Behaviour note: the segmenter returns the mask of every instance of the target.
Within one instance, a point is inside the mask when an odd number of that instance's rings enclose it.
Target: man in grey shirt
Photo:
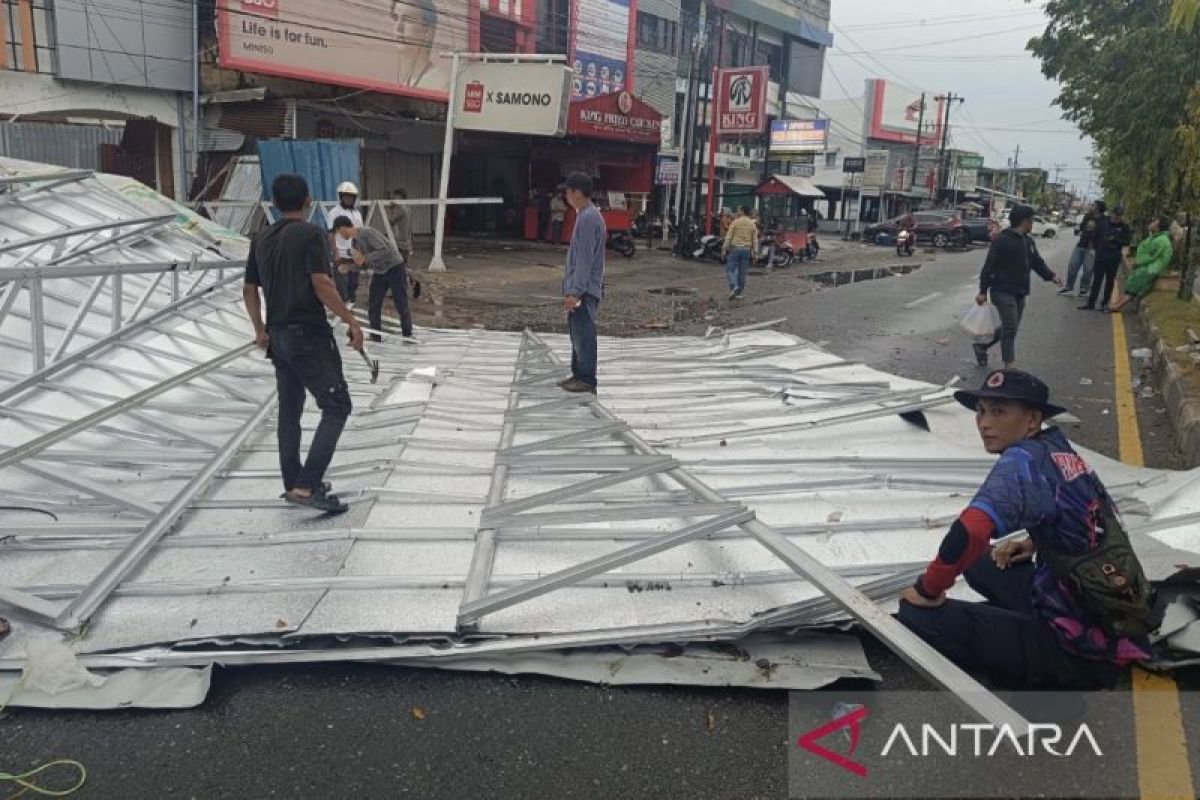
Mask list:
[[[593,180],[584,172],[571,173],[566,182],[566,200],[577,213],[567,257],[563,286],[564,302],[572,344],[572,376],[559,384],[565,391],[596,393],[597,345],[596,321],[599,303],[603,293],[604,264],[607,233],[603,217],[591,200]]]
[[[354,262],[361,270],[370,275],[368,315],[370,327],[381,331],[383,303],[390,289],[395,307],[401,322],[403,336],[410,339],[413,335],[412,320],[408,302],[408,280],[404,258],[384,235],[367,226],[357,226],[347,217],[338,217],[334,223],[334,230],[336,234],[352,241],[351,252]],[[381,337],[377,334],[371,334],[371,341],[380,341]]]

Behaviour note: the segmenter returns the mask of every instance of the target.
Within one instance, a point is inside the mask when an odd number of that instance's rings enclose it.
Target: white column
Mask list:
[[[445,272],[446,267],[443,257],[444,235],[453,145],[454,121],[460,59],[461,53],[455,52],[452,57],[451,75],[445,124],[444,146],[441,170],[438,204],[436,214],[434,249],[429,268],[430,272]]]

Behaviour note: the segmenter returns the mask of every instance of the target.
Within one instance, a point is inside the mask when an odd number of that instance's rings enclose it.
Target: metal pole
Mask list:
[[[29,285],[30,319],[33,366],[35,372],[40,371],[45,368],[46,362],[45,331],[43,285],[43,278],[39,275],[31,280]]]
[[[193,0],[192,4],[193,18],[193,54],[192,97],[192,135],[191,172],[193,179],[198,175],[199,157],[199,139],[201,127],[200,112],[200,47],[199,24],[199,0]],[[185,192],[183,198],[188,199],[191,192]]]
[[[714,66],[711,73],[709,112],[709,150],[707,170],[707,195],[705,205],[705,214],[704,229],[706,234],[711,234],[714,209],[715,187],[715,160],[718,142],[717,131],[717,118],[719,103],[719,89],[718,84],[719,68]]]
[[[916,185],[920,159],[921,139],[923,126],[925,106],[925,93],[922,93],[920,99],[918,125],[915,138],[914,157],[914,162],[911,180],[909,187],[911,191]]]
[[[434,250],[429,267],[429,272],[445,272],[446,267],[443,257],[445,226],[453,143],[455,109],[461,52],[452,53],[451,75],[445,123],[444,145],[439,187],[439,202],[436,215]]]

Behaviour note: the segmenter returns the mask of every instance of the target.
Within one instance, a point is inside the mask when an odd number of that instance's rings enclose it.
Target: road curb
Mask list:
[[[1144,330],[1148,331],[1153,343],[1153,369],[1155,380],[1163,396],[1174,435],[1174,442],[1181,452],[1188,467],[1200,466],[1200,397],[1189,395],[1180,368],[1171,357],[1170,347],[1158,328],[1150,319],[1146,302],[1138,306],[1138,318]]]

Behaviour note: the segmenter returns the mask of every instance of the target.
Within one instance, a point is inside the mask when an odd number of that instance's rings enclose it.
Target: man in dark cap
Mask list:
[[[980,274],[977,304],[984,305],[990,300],[999,312],[1002,326],[990,342],[973,344],[976,361],[982,368],[987,366],[989,348],[1000,342],[1005,369],[1015,368],[1015,343],[1031,284],[1031,270],[1047,281],[1052,281],[1061,287],[1063,282],[1046,264],[1040,255],[1031,234],[1035,213],[1031,206],[1017,205],[1009,213],[1010,227],[1001,232],[991,245]]]
[[[1131,548],[1113,502],[1100,480],[1056,427],[1043,427],[1045,421],[1065,410],[1050,403],[1048,386],[1034,376],[1016,369],[990,372],[980,390],[956,392],[956,400],[976,412],[976,423],[986,451],[1000,456],[981,488],[942,541],[938,554],[915,585],[902,594],[898,619],[960,666],[987,671],[1005,685],[1092,688],[1111,686],[1125,664],[1149,657],[1149,634],[1160,620],[1151,589]],[[961,573],[986,603],[947,600],[945,594]],[[1020,532],[1029,534],[989,547],[990,540]]]

